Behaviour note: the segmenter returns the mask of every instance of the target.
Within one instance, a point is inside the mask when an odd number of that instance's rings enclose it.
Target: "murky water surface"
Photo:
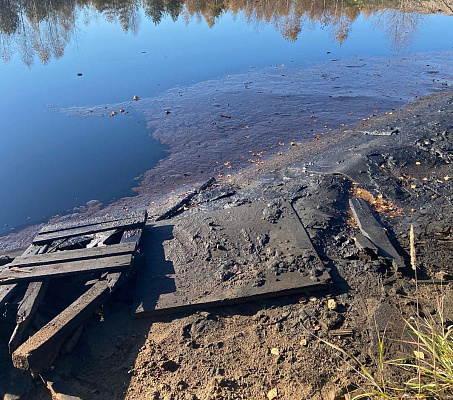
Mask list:
[[[275,153],[292,141],[302,142],[373,114],[401,106],[415,96],[448,89],[453,79],[453,11],[442,1],[350,1],[330,0],[317,3],[305,0],[275,1],[226,0],[213,2],[193,1],[89,1],[0,0],[0,142],[0,235],[30,224],[44,221],[56,213],[66,213],[92,199],[108,202],[115,198],[131,195],[139,175],[154,168],[148,179],[168,180],[169,185],[183,183],[183,177],[199,173],[222,174],[259,160],[263,151]],[[136,94],[140,101],[131,100]]]

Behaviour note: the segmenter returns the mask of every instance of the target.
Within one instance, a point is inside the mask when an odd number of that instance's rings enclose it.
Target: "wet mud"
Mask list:
[[[144,114],[152,136],[169,147],[169,154],[157,167],[145,173],[137,189],[138,194],[156,194],[174,189],[188,183],[200,181],[208,176],[229,175],[251,164],[260,165],[265,158],[286,151],[289,147],[327,135],[345,126],[368,120],[387,111],[399,108],[423,95],[448,90],[453,80],[452,53],[431,54],[427,53],[400,58],[380,58],[333,60],[308,68],[297,68],[281,65],[258,71],[251,69],[248,73],[200,83],[190,87],[175,88],[155,98],[147,98],[118,104],[60,110],[68,115],[107,116],[114,110],[134,110]]]

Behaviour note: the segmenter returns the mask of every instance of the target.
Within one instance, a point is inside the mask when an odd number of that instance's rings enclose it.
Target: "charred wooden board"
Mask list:
[[[128,254],[110,257],[57,263],[39,266],[23,267],[14,267],[0,273],[0,285],[4,285],[13,283],[39,281],[50,278],[85,272],[104,271],[112,271],[127,268],[131,265],[132,258],[132,254]]]
[[[90,226],[97,225],[104,223],[124,220],[133,218],[144,219],[146,214],[145,210],[140,211],[132,212],[129,213],[107,216],[83,220],[79,221],[51,224],[45,226],[41,229],[40,233],[49,233],[64,230],[70,229]]]
[[[109,257],[128,254],[132,254],[136,249],[136,243],[121,243],[119,244],[99,247],[71,250],[53,253],[46,253],[38,255],[17,257],[13,262],[9,264],[9,267],[26,267],[49,264],[92,259],[96,258]]]
[[[290,204],[284,201],[272,211],[264,201],[212,212],[179,217],[173,224],[166,222],[156,223],[142,241],[141,247],[147,258],[146,266],[138,273],[134,311],[137,316],[154,315],[223,304],[230,304],[296,293],[325,289],[330,277],[329,273],[320,260],[301,222]]]
[[[404,261],[398,253],[388,238],[383,227],[376,219],[371,208],[365,200],[357,198],[350,199],[350,204],[354,217],[356,220],[363,235],[369,239],[378,250],[378,255],[384,258],[391,259],[394,266],[397,270],[404,267]]]
[[[45,244],[57,239],[68,238],[83,235],[91,234],[99,232],[122,228],[123,229],[130,229],[142,227],[144,226],[146,219],[146,211],[140,214],[140,215],[125,219],[103,222],[81,226],[63,228],[57,231],[45,232],[40,232],[33,241],[34,244]]]

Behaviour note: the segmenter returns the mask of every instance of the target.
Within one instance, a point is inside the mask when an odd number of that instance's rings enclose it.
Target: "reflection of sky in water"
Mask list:
[[[10,45],[11,61],[0,64],[0,109],[2,113],[0,136],[0,180],[3,194],[0,198],[0,234],[9,232],[2,225],[17,226],[32,222],[42,221],[54,213],[63,212],[94,198],[106,201],[117,195],[126,195],[135,182],[133,178],[154,165],[163,155],[162,148],[148,137],[143,125],[136,122],[121,122],[117,119],[104,118],[84,120],[74,117],[62,117],[46,106],[59,107],[93,105],[126,101],[134,95],[150,97],[179,85],[183,86],[227,75],[245,72],[251,68],[260,69],[271,65],[308,66],[333,58],[399,55],[414,52],[452,50],[453,17],[438,15],[416,16],[416,24],[404,48],[395,45],[393,27],[385,24],[390,20],[398,28],[404,27],[400,15],[390,12],[365,17],[361,14],[347,29],[347,36],[339,46],[337,25],[303,20],[297,41],[287,40],[273,24],[267,25],[256,20],[249,22],[243,13],[224,13],[210,29],[205,22],[197,23],[197,17],[192,17],[187,25],[182,16],[175,22],[167,16],[156,26],[139,9],[134,19],[141,21],[134,34],[124,31],[115,17],[113,23],[107,22],[105,16],[84,9],[70,33],[61,58],[51,57],[45,66],[35,55],[32,67],[27,67],[21,59],[20,41],[13,42],[3,34],[0,39],[2,46]],[[129,157],[118,156],[125,151]],[[413,21],[405,22],[410,27]]]

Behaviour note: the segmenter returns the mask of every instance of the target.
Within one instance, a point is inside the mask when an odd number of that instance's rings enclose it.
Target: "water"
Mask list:
[[[187,137],[183,144],[191,143],[182,127],[196,119],[198,125],[211,124],[210,115],[198,117],[213,105],[216,90],[235,84],[263,71],[276,68],[295,71],[316,71],[317,65],[324,65],[332,60],[363,62],[376,68],[388,59],[406,57],[413,61],[408,67],[414,85],[432,69],[426,66],[439,59],[438,52],[453,51],[453,19],[450,15],[422,13],[429,11],[409,2],[397,2],[389,9],[383,9],[377,1],[325,1],[322,8],[304,0],[259,2],[253,1],[184,2],[180,1],[109,2],[84,0],[57,2],[0,0],[0,7],[0,79],[0,181],[2,188],[0,199],[0,235],[27,225],[44,221],[56,213],[66,213],[92,199],[107,203],[114,198],[133,195],[131,188],[137,185],[136,177],[155,166],[170,151],[167,169],[158,172],[182,174],[176,165],[174,138]],[[440,70],[436,87],[449,80],[449,52],[436,67]],[[66,110],[72,107],[106,111],[88,119]],[[214,145],[225,150],[220,163],[239,146],[229,147],[225,141]],[[199,130],[197,139],[204,149],[208,144],[207,130]],[[325,86],[325,97],[318,97],[319,107],[324,106],[334,86]],[[174,110],[164,120],[164,99],[170,101]],[[265,132],[258,127],[265,118],[264,112],[259,122],[255,117],[255,139]],[[108,116],[113,108],[118,110],[122,106],[131,113]],[[179,100],[178,87],[185,88],[185,101]],[[331,66],[324,73],[334,78],[335,67]],[[405,87],[403,75],[396,84]],[[145,100],[132,102],[134,94]],[[404,93],[404,101],[416,89]],[[360,96],[360,88],[355,88],[354,96]],[[382,103],[381,110],[392,103]],[[244,86],[235,92],[245,93]],[[239,131],[245,124],[234,126]],[[197,161],[204,166],[202,156]],[[434,4],[433,10],[443,6]]]

